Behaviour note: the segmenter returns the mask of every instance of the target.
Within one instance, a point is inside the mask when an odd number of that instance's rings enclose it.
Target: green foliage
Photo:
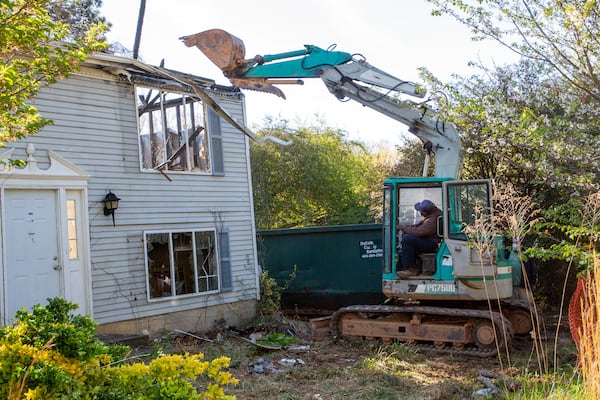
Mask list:
[[[110,25],[103,16],[100,15],[100,9],[102,5],[102,0],[50,0],[47,6],[48,13],[54,21],[59,21],[70,26],[69,38],[73,38],[84,39],[90,30],[96,26],[102,24],[108,28]]]
[[[30,314],[24,309],[16,313],[16,323],[1,329],[0,348],[0,397],[11,400],[24,399],[94,399],[98,400],[187,399],[234,399],[224,394],[223,386],[237,383],[236,379],[224,370],[229,364],[228,357],[219,357],[211,361],[203,361],[203,355],[175,355],[159,357],[148,363],[129,363],[125,357],[130,350],[126,346],[105,344],[95,338],[96,323],[87,316],[69,314],[78,306],[59,298],[54,298],[45,306],[36,305]]]
[[[505,390],[502,398],[508,400],[535,400],[558,399],[583,400],[589,399],[584,392],[580,378],[577,374],[558,373],[540,376],[529,373],[524,373],[518,380],[523,383],[517,390],[513,391]]]
[[[405,177],[422,176],[425,158],[425,153],[423,149],[423,144],[418,140],[410,139],[412,140],[406,140],[396,146],[397,154],[397,160],[392,171],[392,175]],[[431,170],[427,173],[431,176],[433,175],[433,162],[430,166]]]
[[[262,345],[279,346],[283,347],[295,343],[296,343],[300,340],[297,337],[285,335],[284,333],[280,333],[274,332],[276,333],[270,333],[263,338],[257,340],[257,343],[264,344]]]
[[[87,31],[75,34],[72,26],[52,17],[48,12],[48,7],[59,4],[48,0],[6,0],[0,2],[0,105],[0,145],[35,133],[51,122],[40,115],[35,107],[30,104],[30,100],[37,94],[43,85],[55,83],[59,79],[67,77],[91,52],[102,49],[105,45],[99,38],[107,27],[101,22],[86,25]]]
[[[283,146],[269,142],[262,146],[254,144],[251,147],[251,158],[256,224],[258,229],[269,229],[327,225],[351,224],[371,222],[373,218],[374,203],[380,204],[379,190],[374,198],[374,186],[379,189],[385,172],[377,168],[369,151],[361,143],[348,141],[343,132],[326,127],[303,127],[293,130],[284,123],[278,126],[274,125],[263,128],[258,132],[259,136],[270,135],[293,141],[291,146]]]
[[[183,354],[185,355],[167,355],[154,359],[149,364],[139,363],[123,365],[113,368],[109,368],[106,375],[107,382],[111,382],[109,387],[102,387],[102,392],[96,392],[96,398],[100,400],[143,399],[179,399],[184,400],[191,399],[233,399],[234,397],[225,395],[222,385],[234,384],[238,381],[227,372],[221,370],[229,366],[230,360],[226,357],[220,357],[210,361],[204,361],[203,354],[193,355]],[[197,387],[203,384],[207,389],[200,394]],[[197,380],[201,375],[206,375],[205,379]]]
[[[47,307],[36,305],[30,314],[25,308],[15,313],[16,321],[13,325],[1,328],[0,351],[0,398],[20,398],[21,394],[36,393],[37,398],[68,398],[72,394],[78,394],[83,392],[84,383],[82,378],[87,371],[94,371],[113,361],[110,355],[109,347],[94,338],[96,325],[89,317],[71,315],[68,313],[78,307],[59,298],[50,299]]]
[[[597,102],[600,98],[600,81],[597,77],[597,70],[600,51],[597,41],[600,32],[598,0],[565,1],[561,0],[493,0],[487,1],[427,0],[435,6],[434,15],[446,14],[472,29],[474,39],[492,39],[523,57],[553,69],[570,87],[582,99],[593,99]]]
[[[423,76],[432,86],[434,90],[443,90],[449,93],[443,105],[445,117],[455,123],[462,134],[464,154],[463,177],[468,179],[477,178],[494,178],[500,183],[511,182],[523,193],[539,196],[535,199],[544,208],[565,198],[576,190],[583,191],[598,184],[600,177],[600,164],[589,149],[600,144],[597,133],[600,129],[596,121],[600,111],[597,103],[583,103],[568,92],[566,85],[547,68],[529,61],[523,61],[515,65],[486,70],[484,75],[458,79],[451,86],[442,84],[424,71]]]
[[[548,246],[539,246],[530,250],[531,255],[543,260],[554,259],[559,259],[573,262],[577,269],[582,271],[589,270],[594,264],[595,258],[600,252],[600,191],[583,199],[571,198],[565,203],[544,211],[544,215],[546,219],[538,224],[538,228],[542,242]]]
[[[47,306],[35,305],[31,314],[24,308],[18,311],[14,316],[18,321],[16,325],[7,327],[0,330],[6,340],[13,342],[19,342],[39,349],[51,341],[53,349],[66,357],[82,361],[86,361],[106,353],[108,347],[101,342],[94,339],[97,324],[87,316],[69,314],[78,307],[60,298],[50,299]]]
[[[518,2],[503,0],[480,2],[440,0],[427,0],[435,6],[434,15],[447,14],[473,29],[475,37],[496,40],[500,46],[508,46],[523,58],[517,64],[490,68],[479,65],[481,74],[460,79],[451,85],[443,85],[432,77],[425,75],[428,84],[450,94],[443,108],[462,133],[465,157],[465,177],[491,177],[503,182],[513,182],[522,192],[535,196],[542,209],[547,209],[568,201],[573,192],[589,193],[597,190],[600,179],[600,164],[592,149],[599,147],[600,85],[595,72],[600,51],[593,38],[597,36],[600,28],[597,1],[566,2],[555,0],[529,0]]]
[[[274,278],[270,277],[268,271],[262,271],[260,278],[260,285],[261,297],[257,306],[259,314],[263,316],[276,316],[281,310],[281,298],[282,294],[289,286],[296,276],[296,267],[295,265],[287,280],[280,285]]]

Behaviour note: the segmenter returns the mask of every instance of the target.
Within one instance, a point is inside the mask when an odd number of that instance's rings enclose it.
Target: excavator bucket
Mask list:
[[[221,29],[213,29],[187,36],[181,38],[186,46],[190,47],[195,46],[201,50],[217,67],[221,69],[226,77],[228,77],[233,85],[240,88],[265,92],[274,94],[285,99],[285,96],[280,89],[272,85],[272,83],[297,83],[297,81],[274,82],[266,78],[247,78],[239,77],[235,71],[255,63],[254,59],[245,60],[245,46],[241,39]]]
[[[242,40],[221,29],[213,29],[187,36],[181,38],[188,47],[196,46],[219,68],[220,68],[227,77],[232,77],[234,70],[245,65],[245,47]]]

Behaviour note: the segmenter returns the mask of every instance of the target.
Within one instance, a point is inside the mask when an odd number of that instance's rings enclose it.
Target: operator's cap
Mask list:
[[[415,209],[420,212],[429,212],[433,211],[436,207],[434,203],[429,200],[424,200],[419,203],[415,203]]]

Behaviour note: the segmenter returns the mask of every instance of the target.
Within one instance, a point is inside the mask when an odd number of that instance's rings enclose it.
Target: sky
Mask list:
[[[219,84],[230,85],[228,79],[196,47],[186,48],[180,37],[216,28],[225,30],[241,39],[245,45],[247,59],[257,55],[272,54],[303,49],[307,43],[326,49],[335,44],[337,51],[362,54],[370,64],[400,79],[418,82],[418,68],[425,67],[443,81],[448,82],[453,74],[466,75],[476,72],[469,65],[469,61],[478,61],[488,66],[507,63],[512,55],[495,42],[472,42],[469,29],[447,16],[435,17],[431,15],[432,6],[424,0],[305,0],[293,3],[285,0],[147,0],[138,58],[150,65],[159,65],[163,59],[167,68],[211,79]],[[286,100],[267,93],[245,90],[247,124],[252,130],[262,126],[266,116],[288,120],[291,126],[308,126],[321,119],[327,126],[346,131],[349,138],[359,140],[369,145],[394,145],[411,136],[404,125],[355,102],[341,102],[331,95],[321,79],[305,79],[302,86],[290,85],[280,86],[286,95]],[[109,42],[118,42],[129,49],[133,49],[139,10],[139,0],[103,0],[101,12],[113,26],[107,36]]]

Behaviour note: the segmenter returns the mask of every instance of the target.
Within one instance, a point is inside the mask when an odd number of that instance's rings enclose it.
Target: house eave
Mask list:
[[[197,96],[201,99],[221,117],[226,121],[253,140],[262,144],[263,140],[259,138],[242,122],[238,121],[226,112],[213,97],[232,98],[243,102],[244,97],[239,88],[230,86],[218,85],[212,80],[184,73],[150,65],[134,59],[102,53],[94,53],[83,63],[81,67],[94,68],[116,77],[131,84],[137,83],[142,84],[152,82],[154,87],[179,91]]]
[[[184,91],[190,93],[194,92],[192,87],[188,84],[181,82],[187,82],[208,91],[229,97],[233,96],[241,100],[243,96],[239,88],[217,84],[214,80],[165,68],[150,65],[134,59],[105,53],[92,53],[80,66],[85,67],[99,69],[116,77],[120,80],[141,84],[150,84],[166,89]]]

